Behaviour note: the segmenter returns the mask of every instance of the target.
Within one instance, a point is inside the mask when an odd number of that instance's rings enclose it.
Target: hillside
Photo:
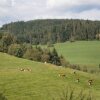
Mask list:
[[[100,41],[76,41],[72,43],[71,42],[59,43],[54,44],[54,46],[49,48],[51,48],[51,49],[55,47],[59,55],[63,55],[66,59],[68,61],[72,64],[78,64],[84,67],[85,66],[86,66],[90,69],[94,69],[98,70],[100,62],[100,52],[99,54],[100,48]],[[48,48],[48,46],[46,45],[38,45],[41,46],[43,48]]]
[[[77,71],[77,74],[75,75],[73,74],[73,70],[65,68],[60,68],[56,66],[49,64],[38,63],[36,62],[23,59],[14,57],[6,54],[4,53],[0,53],[0,91],[3,92],[4,92],[4,94],[8,99],[9,100],[52,100],[52,97],[59,97],[59,95],[63,89],[67,86],[69,87],[70,86],[75,87],[78,93],[81,89],[83,89],[87,92],[88,90],[92,91],[93,96],[98,100],[100,99],[100,87],[99,82],[100,84],[100,80],[99,76],[94,75],[82,72]],[[92,79],[91,78],[95,81],[94,82],[92,86],[88,86],[88,82],[87,84],[88,79]],[[28,68],[32,70],[33,71],[20,71],[21,68]],[[59,73],[65,73],[66,75],[66,77],[65,78],[61,77],[59,77]],[[78,83],[76,82],[76,78],[80,78],[80,82]]]
[[[100,52],[99,54],[100,48],[100,42],[98,41],[77,41],[73,43],[68,42],[62,43],[58,43],[54,45],[57,50],[59,54],[61,54],[68,60],[72,63],[74,64],[87,65],[91,67],[98,67],[100,63]]]
[[[25,42],[35,44],[47,44],[48,42],[51,43],[64,42],[70,40],[72,41],[77,40],[91,40],[100,39],[99,35],[100,33],[100,21],[81,20],[67,19],[46,19],[44,20],[36,20],[24,22],[24,21],[17,22],[13,22],[8,24],[2,25],[4,26],[0,29],[0,33],[9,33],[13,34],[16,38],[18,42]]]

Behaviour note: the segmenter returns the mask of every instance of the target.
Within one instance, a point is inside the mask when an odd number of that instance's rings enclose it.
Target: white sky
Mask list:
[[[0,26],[6,23],[13,21],[24,20],[24,21],[38,19],[53,18],[51,19],[56,18],[72,18],[77,19],[75,18],[82,19],[87,19],[96,20],[100,20],[100,0],[0,0]]]

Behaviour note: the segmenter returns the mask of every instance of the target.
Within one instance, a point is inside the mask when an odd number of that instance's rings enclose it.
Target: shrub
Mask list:
[[[70,64],[70,68],[78,70],[81,70],[80,66],[76,64]]]
[[[75,42],[75,40],[74,36],[72,36],[69,41],[71,42]]]
[[[44,62],[49,62],[50,56],[47,54],[42,54],[41,57],[41,61]]]
[[[42,51],[41,53],[38,49],[34,48],[30,48],[29,50],[28,48],[23,56],[23,58],[36,61],[41,61],[41,57]]]
[[[23,50],[20,44],[11,44],[8,49],[8,53],[11,55],[17,56],[18,57],[22,57],[23,55]]]
[[[90,72],[92,74],[99,72],[95,69],[90,69],[89,73]]]
[[[84,71],[82,72],[88,72],[88,70],[86,66],[84,66],[82,70]]]
[[[60,59],[61,65],[64,67],[68,67],[70,64],[61,54]]]
[[[47,45],[47,47],[54,47],[54,45],[52,43],[48,42]]]
[[[33,57],[32,52],[33,54],[33,49],[31,48],[29,49],[27,49],[23,56],[23,58],[31,60],[33,60]]]
[[[0,41],[0,52],[3,52],[3,43],[4,42]]]

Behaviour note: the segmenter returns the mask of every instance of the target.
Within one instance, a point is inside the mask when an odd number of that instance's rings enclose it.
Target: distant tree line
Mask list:
[[[72,41],[79,40],[96,40],[94,39],[100,40],[100,21],[81,20],[74,19],[76,20],[70,19],[49,19],[45,20],[36,20],[24,22],[25,21],[13,22],[12,23],[3,25],[1,29],[0,30],[1,33],[10,33],[15,36],[16,41],[19,43],[25,43],[23,42],[34,44],[47,44],[48,42],[52,44],[53,43],[69,41],[74,42]]]
[[[47,20],[36,20],[24,22],[24,21],[17,22],[13,22],[8,24],[3,25],[0,29],[0,52],[3,52],[8,53],[11,55],[17,56],[18,57],[36,61],[43,62],[51,63],[57,65],[66,67],[66,66],[74,69],[81,70],[80,66],[75,64],[70,64],[63,56],[59,56],[55,48],[51,51],[48,49],[42,49],[42,48],[37,46],[33,48],[33,46],[31,45],[46,44],[49,46],[47,47],[53,47],[53,43],[69,41],[73,42],[77,40],[100,40],[100,21],[81,20],[75,20],[69,19],[71,20],[65,19],[49,19]],[[87,72],[87,68],[84,68],[83,71]]]
[[[63,56],[59,56],[55,48],[53,50],[49,50],[49,48],[46,48],[42,49],[42,48],[37,46],[37,44],[34,48],[31,44],[24,43],[20,43],[20,44],[16,42],[16,41],[15,37],[11,34],[5,34],[1,36],[0,41],[0,52],[4,52],[10,54],[10,55],[14,55],[14,56],[27,59],[31,60],[45,63],[49,63],[60,66],[65,66],[66,64],[66,67],[68,63],[69,64],[64,58]]]
[[[58,66],[67,67],[74,69],[79,70],[86,72],[88,72],[88,68],[85,66],[84,65],[83,70],[79,65],[75,64],[70,64],[69,61],[68,61],[62,56],[63,55],[59,56],[56,50],[53,45],[53,44],[48,43],[47,48],[42,48],[37,45],[33,46],[32,44],[28,43],[18,43],[15,36],[11,34],[5,33],[7,34],[0,34],[0,52],[8,53],[8,54],[21,58],[23,58],[35,61],[46,63],[50,63]],[[95,73],[96,72],[95,70],[91,70],[91,73]],[[54,49],[50,50],[51,46]]]

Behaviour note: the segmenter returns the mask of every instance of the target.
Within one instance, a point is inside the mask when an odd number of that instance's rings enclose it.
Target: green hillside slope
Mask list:
[[[60,54],[61,54],[65,57],[67,57],[65,58],[71,62],[71,63],[75,64],[79,64],[93,66],[98,67],[98,66],[100,63],[100,42],[98,41],[77,41],[73,43],[68,42],[64,43],[61,43],[55,44],[55,47],[59,53]]]
[[[7,24],[3,25],[1,29],[0,27],[0,33],[7,33],[7,32],[12,34],[16,37],[17,41],[22,42],[20,43],[24,42],[22,43],[26,42],[29,43],[29,42],[33,44],[47,44],[47,42],[55,43],[60,42],[64,42],[69,40],[73,41],[74,39],[77,40],[91,40],[100,39],[99,35],[100,33],[100,21],[81,20],[75,19],[46,19],[42,20],[38,20],[26,21],[27,22],[22,21],[14,22]]]
[[[18,58],[2,53],[0,53],[0,92],[3,92],[4,94],[8,99],[9,100],[52,100],[53,97],[59,97],[59,95],[63,89],[67,86],[69,87],[70,86],[74,87],[77,91],[75,92],[79,92],[81,89],[85,89],[86,92],[90,90],[95,98],[98,100],[100,99],[100,84],[99,86],[100,81],[99,76],[94,75],[77,71],[76,75],[73,74],[73,70],[69,69],[60,68],[56,66],[49,64],[47,64],[39,63],[23,59]],[[87,82],[88,80],[89,79],[93,79],[93,85],[90,87]],[[31,71],[20,71],[21,67],[22,68],[26,69],[27,68],[31,69]],[[63,73],[66,74],[66,77],[59,77],[59,73]],[[79,84],[78,82],[77,84],[76,80],[78,77],[80,80]]]

